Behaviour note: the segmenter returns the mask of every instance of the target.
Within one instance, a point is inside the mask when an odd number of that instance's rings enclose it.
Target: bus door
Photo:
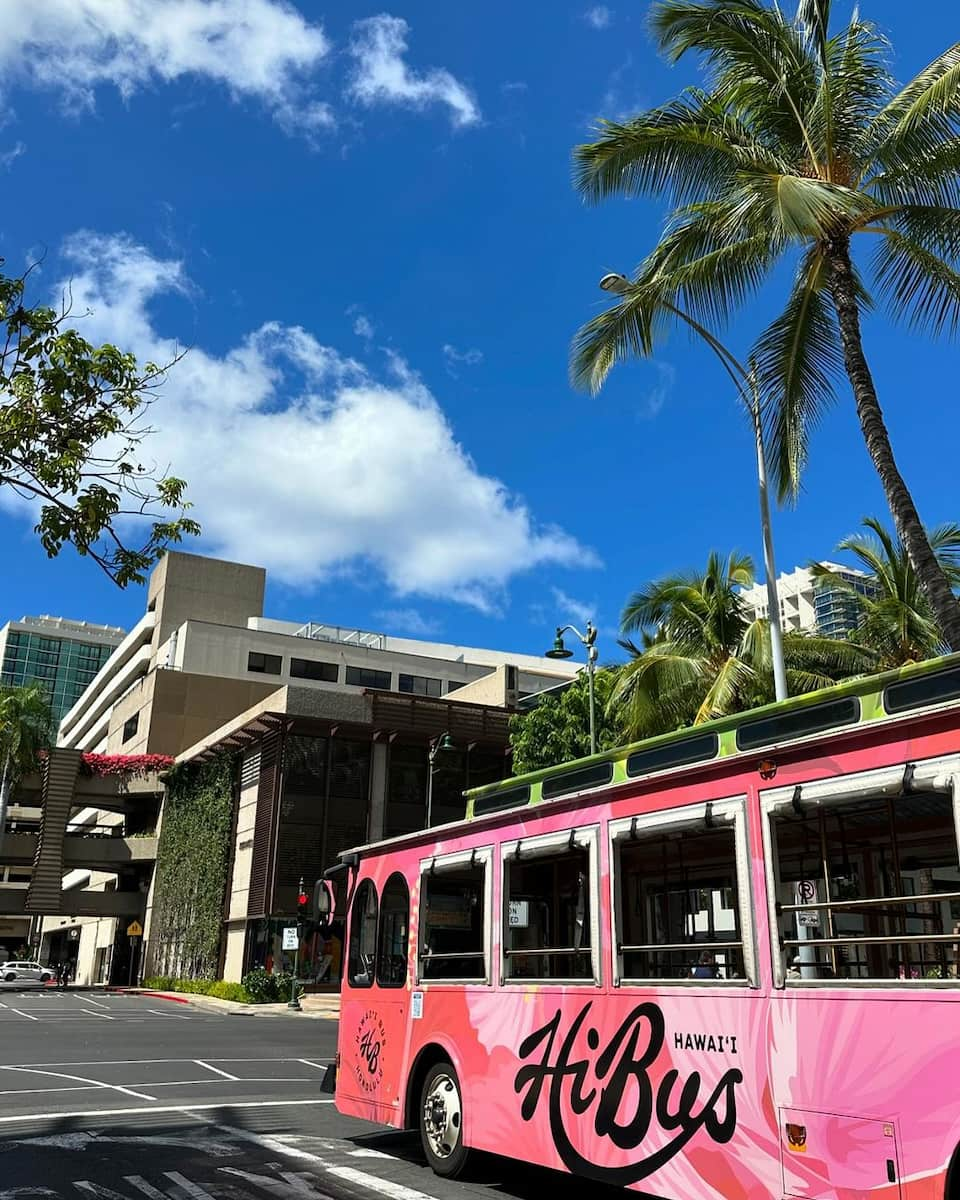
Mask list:
[[[784,1108],[780,1112],[784,1193],[788,1196],[808,1200],[899,1200],[901,1194],[895,1123],[880,1120]]]
[[[347,964],[341,995],[340,1056],[337,1078],[337,1093],[370,1106],[369,1119],[396,1125],[402,1120],[400,1094],[409,993],[406,987],[409,921],[409,890],[403,874],[395,873],[388,878],[380,894],[373,879],[362,880],[356,888],[350,913]]]

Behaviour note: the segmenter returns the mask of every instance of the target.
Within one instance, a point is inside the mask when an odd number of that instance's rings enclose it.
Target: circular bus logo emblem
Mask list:
[[[363,1090],[371,1093],[378,1090],[383,1076],[383,1057],[386,1045],[385,1027],[378,1013],[373,1009],[365,1011],[359,1023],[355,1039],[357,1049],[356,1072],[357,1081]]]

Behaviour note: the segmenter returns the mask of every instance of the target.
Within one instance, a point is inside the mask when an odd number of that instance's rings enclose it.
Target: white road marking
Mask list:
[[[362,1158],[391,1159],[393,1156],[377,1150],[369,1148],[359,1148],[348,1152],[348,1156],[353,1157]]]
[[[221,1130],[243,1140],[248,1141],[272,1152],[314,1163],[329,1174],[385,1196],[392,1200],[433,1200],[427,1194],[406,1186],[382,1179],[352,1167],[333,1164],[317,1155],[297,1147],[288,1145],[274,1138],[236,1127],[220,1126]]]
[[[228,1080],[237,1081],[238,1077],[220,1069],[203,1060],[192,1060],[197,1065],[213,1072]]]
[[[109,1005],[105,1004],[100,1001],[96,1000],[91,997],[85,997],[83,1002],[86,1003],[105,1008],[109,1008]]]
[[[147,1011],[155,1015],[170,1019],[188,1020],[192,1018],[176,1013],[172,1013],[159,1010],[148,1009]]]
[[[326,1071],[328,1064],[320,1064],[303,1058],[295,1060],[303,1064],[314,1068],[318,1070]]]
[[[93,1084],[91,1085],[80,1085],[67,1087],[49,1088],[13,1089],[0,1091],[0,1096],[13,1096],[33,1094],[42,1094],[46,1095],[55,1093],[86,1090],[100,1090],[100,1084]]]
[[[116,1020],[113,1016],[106,1013],[98,1012],[88,1008],[81,1008],[80,1012],[90,1017],[101,1018],[99,1019]]]
[[[151,1200],[170,1200],[167,1196],[156,1188],[142,1177],[135,1175],[123,1177],[124,1181],[135,1187]]]
[[[77,1083],[97,1085],[108,1090],[115,1090],[139,1099],[152,1101],[156,1098],[120,1085],[107,1083],[97,1080],[60,1072],[33,1068],[6,1066],[0,1066],[0,1070],[9,1070],[47,1076],[68,1079]]]
[[[39,1018],[27,1012],[14,1008],[12,1008],[11,1011],[19,1015],[35,1021],[39,1020]]]
[[[333,1104],[333,1099],[314,1099],[233,1102],[227,1101],[204,1104],[189,1104],[161,1106],[141,1106],[117,1109],[44,1112],[0,1117],[0,1124],[11,1124],[19,1122],[49,1121],[52,1117],[58,1119],[106,1117],[164,1113],[177,1113],[187,1115],[200,1111],[234,1109],[252,1109],[288,1106],[322,1105]]]
[[[164,1172],[165,1176],[182,1189],[194,1200],[214,1200],[214,1197],[199,1185],[189,1180],[178,1172]]]

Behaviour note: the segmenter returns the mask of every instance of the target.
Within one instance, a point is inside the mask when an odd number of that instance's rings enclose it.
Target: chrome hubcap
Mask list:
[[[437,1076],[424,1099],[423,1108],[424,1129],[432,1151],[439,1158],[447,1158],[455,1151],[459,1143],[461,1128],[461,1106],[459,1093],[456,1083],[449,1075],[443,1074]]]

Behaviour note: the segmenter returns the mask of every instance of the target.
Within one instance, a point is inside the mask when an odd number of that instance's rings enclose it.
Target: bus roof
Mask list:
[[[842,733],[960,702],[960,653],[841,683],[803,695],[509,779],[466,792],[466,815],[462,820],[358,848],[363,854],[391,846],[444,835],[477,819],[502,813],[505,817],[526,808],[664,774],[802,742],[823,734]]]

